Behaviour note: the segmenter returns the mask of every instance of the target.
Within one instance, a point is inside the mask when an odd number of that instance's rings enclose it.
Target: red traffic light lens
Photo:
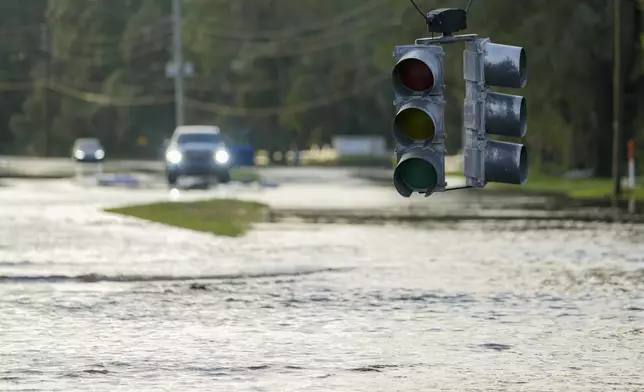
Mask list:
[[[408,89],[415,92],[421,92],[431,90],[434,86],[435,81],[433,73],[427,64],[420,60],[416,59],[406,59],[399,63],[396,68],[396,72],[401,83]]]

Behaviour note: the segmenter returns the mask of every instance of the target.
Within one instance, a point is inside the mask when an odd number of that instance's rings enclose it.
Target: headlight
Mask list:
[[[74,154],[75,158],[80,160],[85,158],[85,154],[84,152],[80,150],[76,150]]]
[[[228,162],[230,158],[229,153],[225,150],[219,150],[215,152],[214,157],[215,161],[220,164],[224,164]]]
[[[167,161],[173,164],[178,164],[182,159],[182,155],[180,151],[174,150],[170,150],[166,153],[166,157]]]
[[[94,153],[95,158],[101,160],[99,159],[103,159],[105,157],[105,153],[101,148]]]

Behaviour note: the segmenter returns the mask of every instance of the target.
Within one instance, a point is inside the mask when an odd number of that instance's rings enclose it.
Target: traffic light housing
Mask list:
[[[394,104],[395,110],[392,133],[396,144],[396,157],[397,163],[393,176],[394,186],[402,196],[409,197],[415,192],[428,196],[435,192],[445,191],[445,180],[444,163],[445,157],[444,106],[443,47],[436,45],[403,45],[395,47],[394,52],[395,65],[392,72],[392,82],[395,94]]]
[[[467,42],[464,54],[464,76],[466,87],[463,124],[464,132],[464,172],[468,186],[482,188],[489,182],[523,185],[527,180],[528,163],[526,146],[520,144],[490,140],[489,135],[521,138],[525,136],[527,129],[527,111],[525,97],[492,92],[489,87],[524,88],[527,82],[527,71],[526,56],[524,48],[493,43],[487,38],[477,38]]]

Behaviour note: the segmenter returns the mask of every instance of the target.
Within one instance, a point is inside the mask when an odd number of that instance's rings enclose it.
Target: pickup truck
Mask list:
[[[169,141],[165,154],[165,163],[168,186],[175,186],[181,176],[195,176],[202,177],[208,186],[214,177],[218,183],[227,183],[231,181],[230,170],[232,157],[221,137],[219,128],[215,126],[190,125],[177,127]]]

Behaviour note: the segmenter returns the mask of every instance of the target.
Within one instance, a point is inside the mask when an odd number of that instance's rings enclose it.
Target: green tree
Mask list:
[[[187,122],[217,124],[235,140],[241,131],[250,130],[251,140],[260,148],[280,151],[294,144],[327,143],[337,134],[379,134],[391,141],[392,89],[389,80],[392,48],[428,34],[422,17],[409,4],[395,0],[367,0],[360,2],[341,0],[241,0],[231,1],[184,0],[184,58],[195,66],[195,75],[186,79]],[[171,47],[170,1],[146,0],[49,0],[35,1],[3,1],[0,9],[23,18],[0,17],[0,30],[46,21],[52,41],[44,56],[39,55],[40,26],[0,45],[0,77],[5,81],[32,79],[36,88],[8,95],[0,110],[0,119],[12,117],[10,134],[6,125],[0,137],[15,136],[28,153],[42,154],[49,139],[55,152],[65,154],[73,138],[85,135],[99,136],[114,155],[139,156],[144,152],[135,145],[139,135],[158,145],[174,128],[173,85],[165,75]],[[490,0],[473,2],[468,29],[499,43],[521,45],[527,49],[530,76],[528,87],[519,93],[528,99],[529,119],[528,143],[532,165],[542,170],[591,167],[600,175],[610,174],[612,147],[612,2],[585,0],[571,2]],[[623,108],[625,136],[641,138],[643,92],[642,43],[642,1],[623,0],[623,59],[626,97]],[[446,46],[447,148],[454,153],[460,149],[463,94],[462,44]],[[448,0],[425,1],[421,5],[428,8],[460,5]],[[47,91],[43,87],[43,81],[51,82]]]
[[[27,2],[18,0],[5,0],[0,3],[0,28],[3,38],[0,42],[0,90],[2,90],[2,98],[0,102],[0,153],[10,153],[16,151],[15,137],[10,127],[11,117],[20,112],[30,89],[30,71],[39,60],[41,56],[40,48],[42,41],[41,37],[46,0],[35,0]]]

